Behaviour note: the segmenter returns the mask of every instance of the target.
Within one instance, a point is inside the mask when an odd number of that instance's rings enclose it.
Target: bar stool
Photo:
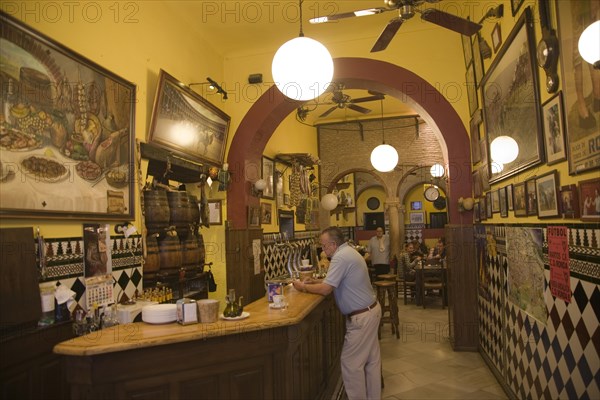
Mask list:
[[[395,334],[398,339],[399,337],[399,319],[398,314],[396,281],[382,280],[374,282],[377,292],[377,297],[382,309],[382,317],[380,323],[378,336],[381,338],[380,330],[384,323],[389,322],[392,328],[392,334]]]

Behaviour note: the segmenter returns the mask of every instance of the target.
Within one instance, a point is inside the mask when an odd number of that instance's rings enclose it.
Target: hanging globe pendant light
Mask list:
[[[272,64],[272,73],[276,86],[285,96],[294,100],[312,100],[324,93],[332,80],[334,70],[332,57],[326,47],[317,41],[304,36],[302,29],[302,0],[299,1],[300,31],[299,37],[290,40],[282,45],[275,54]]]
[[[377,171],[382,172],[388,172],[393,170],[397,164],[399,157],[397,152],[395,148],[387,144],[384,143],[374,148],[371,154],[370,159],[372,165]]]

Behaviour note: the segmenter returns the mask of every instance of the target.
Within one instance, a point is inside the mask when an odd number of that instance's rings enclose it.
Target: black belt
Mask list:
[[[372,305],[366,308],[354,311],[346,315],[349,318],[356,315],[369,311],[374,308],[378,303],[376,300]]]

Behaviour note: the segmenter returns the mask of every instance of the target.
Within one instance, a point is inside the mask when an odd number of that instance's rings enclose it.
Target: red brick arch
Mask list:
[[[461,197],[471,197],[472,189],[469,138],[462,121],[452,106],[437,89],[415,73],[396,65],[384,61],[362,58],[335,58],[334,63],[334,81],[344,83],[347,88],[366,89],[375,90],[409,103],[415,107],[419,113],[436,131],[441,133],[440,142],[446,146],[449,171],[448,197],[454,199]],[[262,153],[268,141],[281,122],[302,103],[285,98],[276,87],[273,86],[259,98],[244,117],[235,133],[228,155],[228,161],[232,175],[232,181],[228,192],[227,207],[227,218],[235,228],[247,227],[246,209],[248,205],[258,205],[259,199],[250,195],[250,182],[246,180],[246,165],[260,165]],[[449,201],[449,223],[459,223],[460,217],[456,201]]]

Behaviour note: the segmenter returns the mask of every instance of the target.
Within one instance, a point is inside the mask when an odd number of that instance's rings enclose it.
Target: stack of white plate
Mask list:
[[[177,320],[177,308],[176,304],[158,304],[154,305],[150,305],[142,307],[142,320],[147,323],[154,324],[160,324],[169,323],[173,322]]]

